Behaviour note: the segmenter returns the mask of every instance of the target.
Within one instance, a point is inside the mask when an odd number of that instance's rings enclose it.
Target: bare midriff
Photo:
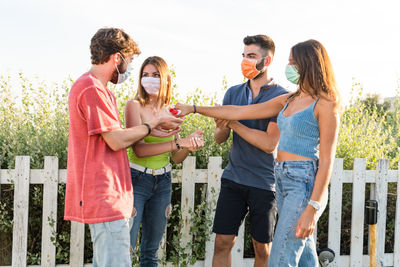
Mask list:
[[[314,160],[314,159],[307,157],[306,157],[299,155],[284,151],[280,150],[278,150],[277,157],[277,161],[301,161],[310,160]]]

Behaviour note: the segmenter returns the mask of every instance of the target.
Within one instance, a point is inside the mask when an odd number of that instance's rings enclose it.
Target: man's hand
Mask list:
[[[175,116],[179,117],[182,117],[194,112],[194,106],[192,105],[187,105],[179,103],[177,103],[175,107],[176,110],[180,110],[182,112],[178,115]]]
[[[216,127],[222,129],[230,128],[229,127],[229,123],[232,121],[220,119],[214,118],[215,124],[216,122]]]

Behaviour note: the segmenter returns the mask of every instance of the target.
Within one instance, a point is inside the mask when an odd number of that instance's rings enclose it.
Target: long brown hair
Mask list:
[[[337,109],[340,105],[340,96],[334,75],[332,64],[325,48],[320,42],[311,39],[297,44],[291,48],[291,52],[292,58],[300,75],[299,80],[299,87],[294,96],[299,95],[302,91],[316,98],[321,97],[333,101],[337,104],[335,106]]]
[[[144,89],[141,83],[141,79],[143,75],[143,70],[145,66],[150,64],[154,66],[158,71],[160,75],[160,88],[157,99],[157,106],[161,108],[164,105],[168,105],[170,101],[171,97],[171,77],[169,69],[167,64],[163,58],[157,56],[153,56],[147,58],[143,63],[140,69],[139,75],[139,79],[137,92],[134,99],[139,101],[143,105],[148,104],[150,100],[149,95]]]

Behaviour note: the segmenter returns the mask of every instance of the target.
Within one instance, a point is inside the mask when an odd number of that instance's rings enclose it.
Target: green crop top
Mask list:
[[[135,155],[132,148],[130,148],[128,154],[130,162],[132,162],[141,166],[151,169],[159,169],[164,167],[170,163],[169,152],[153,156],[145,157],[140,158]],[[174,136],[163,138],[151,136],[146,136],[144,139],[145,143],[158,143],[170,141],[174,140]]]

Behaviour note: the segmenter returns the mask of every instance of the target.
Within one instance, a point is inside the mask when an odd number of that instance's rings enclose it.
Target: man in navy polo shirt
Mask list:
[[[274,158],[272,154],[278,143],[280,135],[275,118],[266,119],[239,121],[231,121],[215,119],[216,127],[214,134],[216,142],[220,144],[226,141],[233,129],[233,141],[229,157],[229,162],[222,175],[221,182],[221,189],[216,209],[213,230],[216,234],[213,262],[214,267],[231,266],[231,251],[240,226],[248,211],[250,218],[250,228],[255,254],[255,261],[254,266],[267,266],[275,226],[277,210],[275,198],[275,183],[273,167]],[[269,37],[264,35],[246,36],[243,41],[245,46],[243,51],[242,72],[249,81],[229,88],[224,97],[223,105],[249,105],[264,102],[283,94],[288,93],[284,88],[274,83],[273,79],[268,76],[268,68],[272,61],[275,50],[274,41]]]

